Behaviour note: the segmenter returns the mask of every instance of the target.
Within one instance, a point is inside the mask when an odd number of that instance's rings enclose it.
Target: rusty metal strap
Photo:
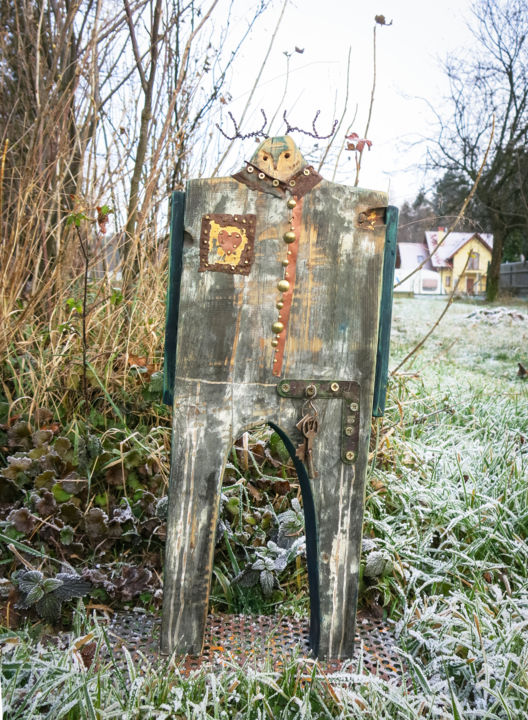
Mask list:
[[[360,418],[360,385],[356,381],[305,379],[284,379],[277,384],[277,392],[282,397],[296,399],[342,399],[341,444],[341,460],[346,464],[354,464],[357,458],[359,442]]]

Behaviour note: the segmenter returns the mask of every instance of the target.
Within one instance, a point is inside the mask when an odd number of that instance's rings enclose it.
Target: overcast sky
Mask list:
[[[465,20],[470,18],[470,0],[361,0],[290,0],[252,105],[253,113],[245,122],[244,133],[259,126],[259,107],[264,107],[270,119],[284,92],[286,69],[286,52],[291,53],[288,87],[283,107],[287,107],[289,123],[309,129],[315,111],[322,110],[317,129],[326,134],[334,119],[341,114],[346,93],[347,55],[351,50],[351,76],[347,118],[352,119],[357,104],[358,110],[353,129],[363,138],[370,100],[373,68],[373,38],[374,16],[383,14],[391,26],[377,28],[377,77],[372,119],[368,135],[373,144],[371,151],[365,154],[360,179],[360,186],[390,191],[390,201],[398,205],[405,199],[413,199],[421,185],[431,183],[419,166],[424,162],[425,145],[414,143],[434,133],[434,116],[428,105],[438,106],[447,92],[447,85],[440,63],[448,52],[467,51],[473,41]],[[282,0],[276,0],[273,10],[268,13],[244,50],[232,88],[233,101],[228,107],[239,116],[255,78],[256,72],[265,55],[282,6]],[[343,153],[336,180],[349,184],[354,183],[354,161],[352,153]],[[296,133],[295,138],[301,149],[310,150],[314,141]],[[280,111],[274,129],[275,133],[282,131]],[[333,164],[322,172],[331,180]],[[302,54],[294,51],[296,47],[303,50]]]

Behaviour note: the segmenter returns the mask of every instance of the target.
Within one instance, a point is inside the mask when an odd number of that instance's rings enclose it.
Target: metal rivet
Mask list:
[[[262,180],[263,179],[265,178],[265,174],[263,172],[259,172],[261,173],[258,173],[258,178]]]
[[[278,344],[279,342],[275,337],[271,342],[272,347],[276,347]]]
[[[303,171],[303,174],[306,176],[310,175],[310,170],[307,168],[306,167]]]
[[[293,187],[297,184],[296,183],[294,180],[290,180],[289,183],[290,186]]]
[[[283,261],[282,259],[282,264],[284,267],[288,266],[289,262],[289,260],[288,259],[284,259]]]
[[[283,308],[284,304],[285,303],[281,300],[279,300],[276,304],[276,308],[280,310],[281,309]]]
[[[358,409],[358,404],[355,402],[351,402],[349,406],[349,409],[353,411],[357,411]]]
[[[287,207],[291,209],[295,208],[297,204],[296,200],[294,198],[290,198],[287,202]]]
[[[279,186],[280,183],[278,179],[273,179],[272,184],[275,187]]]
[[[345,433],[347,436],[351,436],[353,434],[354,430],[355,429],[351,426],[346,426],[345,429]]]
[[[279,334],[284,330],[284,326],[282,322],[278,321],[272,324],[272,330],[275,334]]]
[[[253,173],[254,172],[254,168],[252,166],[248,166],[247,168],[247,172],[249,173]]]
[[[352,451],[348,451],[345,456],[348,461],[353,461],[355,458],[355,453]]]
[[[289,290],[290,286],[290,283],[286,280],[280,280],[277,285],[277,289],[281,292],[285,292]]]
[[[288,244],[295,242],[296,238],[295,232],[292,230],[290,230],[283,234],[283,241]]]
[[[330,387],[333,392],[337,392],[339,389],[339,385],[337,382],[333,382]]]
[[[281,387],[282,391],[286,393],[288,393],[290,390],[290,384],[288,383],[283,383]]]

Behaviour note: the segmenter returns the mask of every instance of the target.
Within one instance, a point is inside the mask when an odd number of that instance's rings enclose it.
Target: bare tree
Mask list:
[[[440,126],[439,136],[429,152],[432,166],[452,173],[470,186],[476,179],[494,119],[496,128],[491,152],[475,194],[475,201],[479,206],[479,215],[486,218],[494,238],[493,254],[488,275],[487,298],[492,301],[498,293],[500,268],[505,241],[509,233],[521,230],[528,233],[528,213],[525,199],[528,194],[528,164],[525,150],[528,139],[528,6],[524,0],[476,0],[473,6],[470,28],[476,42],[469,56],[448,59],[446,68],[451,90],[449,98],[437,115]]]

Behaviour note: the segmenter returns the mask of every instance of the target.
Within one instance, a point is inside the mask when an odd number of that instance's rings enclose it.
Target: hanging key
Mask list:
[[[316,478],[318,474],[314,467],[313,454],[313,441],[318,432],[319,425],[316,408],[313,414],[307,414],[303,416],[296,426],[300,431],[305,438],[296,449],[296,456],[306,464],[309,479]]]

